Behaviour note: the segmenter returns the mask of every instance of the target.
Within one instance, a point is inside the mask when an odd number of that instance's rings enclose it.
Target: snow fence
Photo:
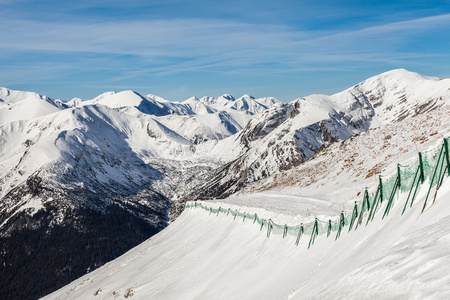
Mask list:
[[[449,146],[450,138],[444,138],[441,147],[418,153],[418,158],[412,163],[408,165],[397,165],[396,171],[388,175],[380,175],[378,185],[364,191],[363,198],[360,202],[356,201],[352,210],[346,212],[342,211],[339,216],[332,217],[327,220],[320,220],[316,218],[313,222],[292,226],[276,224],[272,220],[260,219],[257,214],[242,213],[236,210],[208,207],[197,202],[188,202],[185,208],[200,208],[207,211],[211,214],[224,214],[246,221],[250,221],[260,226],[260,231],[264,231],[268,238],[274,234],[282,234],[283,238],[289,235],[296,237],[295,242],[296,246],[304,235],[309,236],[308,249],[313,245],[317,236],[326,233],[328,238],[333,233],[338,239],[342,231],[356,229],[365,222],[366,226],[378,212],[383,212],[382,218],[386,217],[389,213],[394,201],[395,195],[401,192],[407,192],[408,194],[402,213],[412,206],[420,186],[428,187],[427,195],[423,204],[422,213],[430,201],[435,201],[437,193],[443,182],[445,175],[450,176],[450,163]]]

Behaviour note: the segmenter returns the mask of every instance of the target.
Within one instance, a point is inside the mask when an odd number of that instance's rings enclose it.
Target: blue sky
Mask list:
[[[351,86],[369,77],[392,69],[403,68],[431,76],[450,77],[450,1],[348,1],[344,0],[314,1],[264,1],[179,1],[175,0],[155,1],[106,1],[0,0],[0,85],[11,89],[35,91],[52,97],[68,100],[74,97],[90,99],[105,91],[118,91],[131,89],[144,94],[152,93],[170,100],[181,101],[193,96],[218,96],[228,92],[236,97],[246,93],[256,97],[273,96],[283,101],[288,101],[314,93],[332,94]]]

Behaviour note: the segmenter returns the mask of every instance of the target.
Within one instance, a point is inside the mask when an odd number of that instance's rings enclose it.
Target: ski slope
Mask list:
[[[378,213],[372,222],[348,233],[346,228],[338,240],[334,240],[335,233],[328,238],[324,235],[320,235],[313,246],[308,250],[309,236],[303,236],[299,245],[295,247],[295,237],[289,235],[283,239],[281,235],[272,235],[269,239],[252,220],[243,221],[223,214],[217,216],[200,209],[186,209],[179,218],[165,230],[113,261],[48,296],[43,299],[115,299],[127,297],[133,299],[325,299],[333,298],[368,299],[448,299],[450,295],[450,213],[448,207],[450,199],[450,180],[447,176],[437,195],[436,202],[420,214],[427,189],[425,184],[420,191],[415,205],[401,216],[406,194],[399,194],[389,215],[381,221],[382,213]]]

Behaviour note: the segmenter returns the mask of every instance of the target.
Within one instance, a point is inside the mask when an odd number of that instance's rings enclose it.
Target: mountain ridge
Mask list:
[[[393,122],[398,122],[449,104],[450,100],[450,80],[424,76],[402,69],[387,72],[370,78],[343,91],[330,96],[324,95],[313,95],[297,99],[279,107],[272,107],[256,118],[250,121],[239,135],[240,143],[236,146],[243,149],[239,158],[213,173],[206,184],[200,184],[190,198],[207,198],[226,197],[241,189],[246,185],[266,177],[279,170],[286,170],[303,162],[312,156],[317,149],[339,140],[345,140],[351,135]]]

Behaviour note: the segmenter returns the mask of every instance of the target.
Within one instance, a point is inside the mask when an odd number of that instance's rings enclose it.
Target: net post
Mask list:
[[[392,205],[395,194],[400,185],[400,180],[398,176],[397,177],[394,184],[393,188],[389,197],[389,200],[384,213],[382,219],[384,219],[384,217],[388,215],[389,212]]]
[[[365,210],[370,210],[370,204],[368,192],[367,187],[365,189],[362,205],[361,210],[357,224],[355,230],[360,224],[361,226],[362,222]]]
[[[298,246],[300,239],[304,231],[303,224],[302,222],[299,229],[299,231],[296,241],[296,246]]]
[[[384,202],[383,201],[383,187],[381,175],[379,175],[379,181],[380,197],[380,203]]]
[[[318,222],[316,217],[315,220],[314,225],[313,227],[310,240],[308,246],[308,250],[310,247],[310,246],[314,244],[315,239],[318,234]]]
[[[328,225],[327,238],[328,238],[330,234],[332,229],[332,225],[331,220],[328,221]]]
[[[444,140],[444,148],[447,166],[448,175],[450,176],[450,157],[449,150],[448,141],[445,137]]]
[[[269,238],[273,227],[272,222],[273,221],[269,219],[268,224],[267,238]]]
[[[435,179],[437,172],[439,168],[440,162],[441,160],[444,147],[444,144],[439,151],[439,156],[436,164],[430,184],[430,187],[426,196],[423,207],[421,213],[425,210],[428,198],[430,193],[433,186],[433,183]]]
[[[285,238],[287,236],[288,228],[287,224],[285,224],[283,231],[283,238]]]
[[[423,184],[425,179],[424,170],[423,159],[422,154],[423,153],[419,152],[419,162],[420,174],[419,178],[421,183]]]
[[[355,200],[355,204],[352,214],[352,216],[349,228],[349,233],[352,228],[354,223],[354,222],[358,216],[358,212],[357,203]]]
[[[343,211],[341,211],[340,217],[338,230],[336,236],[335,240],[340,237],[340,234],[345,225],[345,217]]]
[[[419,185],[420,181],[421,180],[417,177],[420,172],[420,167],[419,165],[415,174],[413,181],[411,185],[411,188],[408,195],[404,208],[402,212],[402,216],[403,215],[405,211],[409,200],[413,189],[414,189],[414,186],[416,186],[414,194],[412,198],[411,199],[411,207],[414,200],[418,185]],[[417,182],[416,180],[417,178]]]

